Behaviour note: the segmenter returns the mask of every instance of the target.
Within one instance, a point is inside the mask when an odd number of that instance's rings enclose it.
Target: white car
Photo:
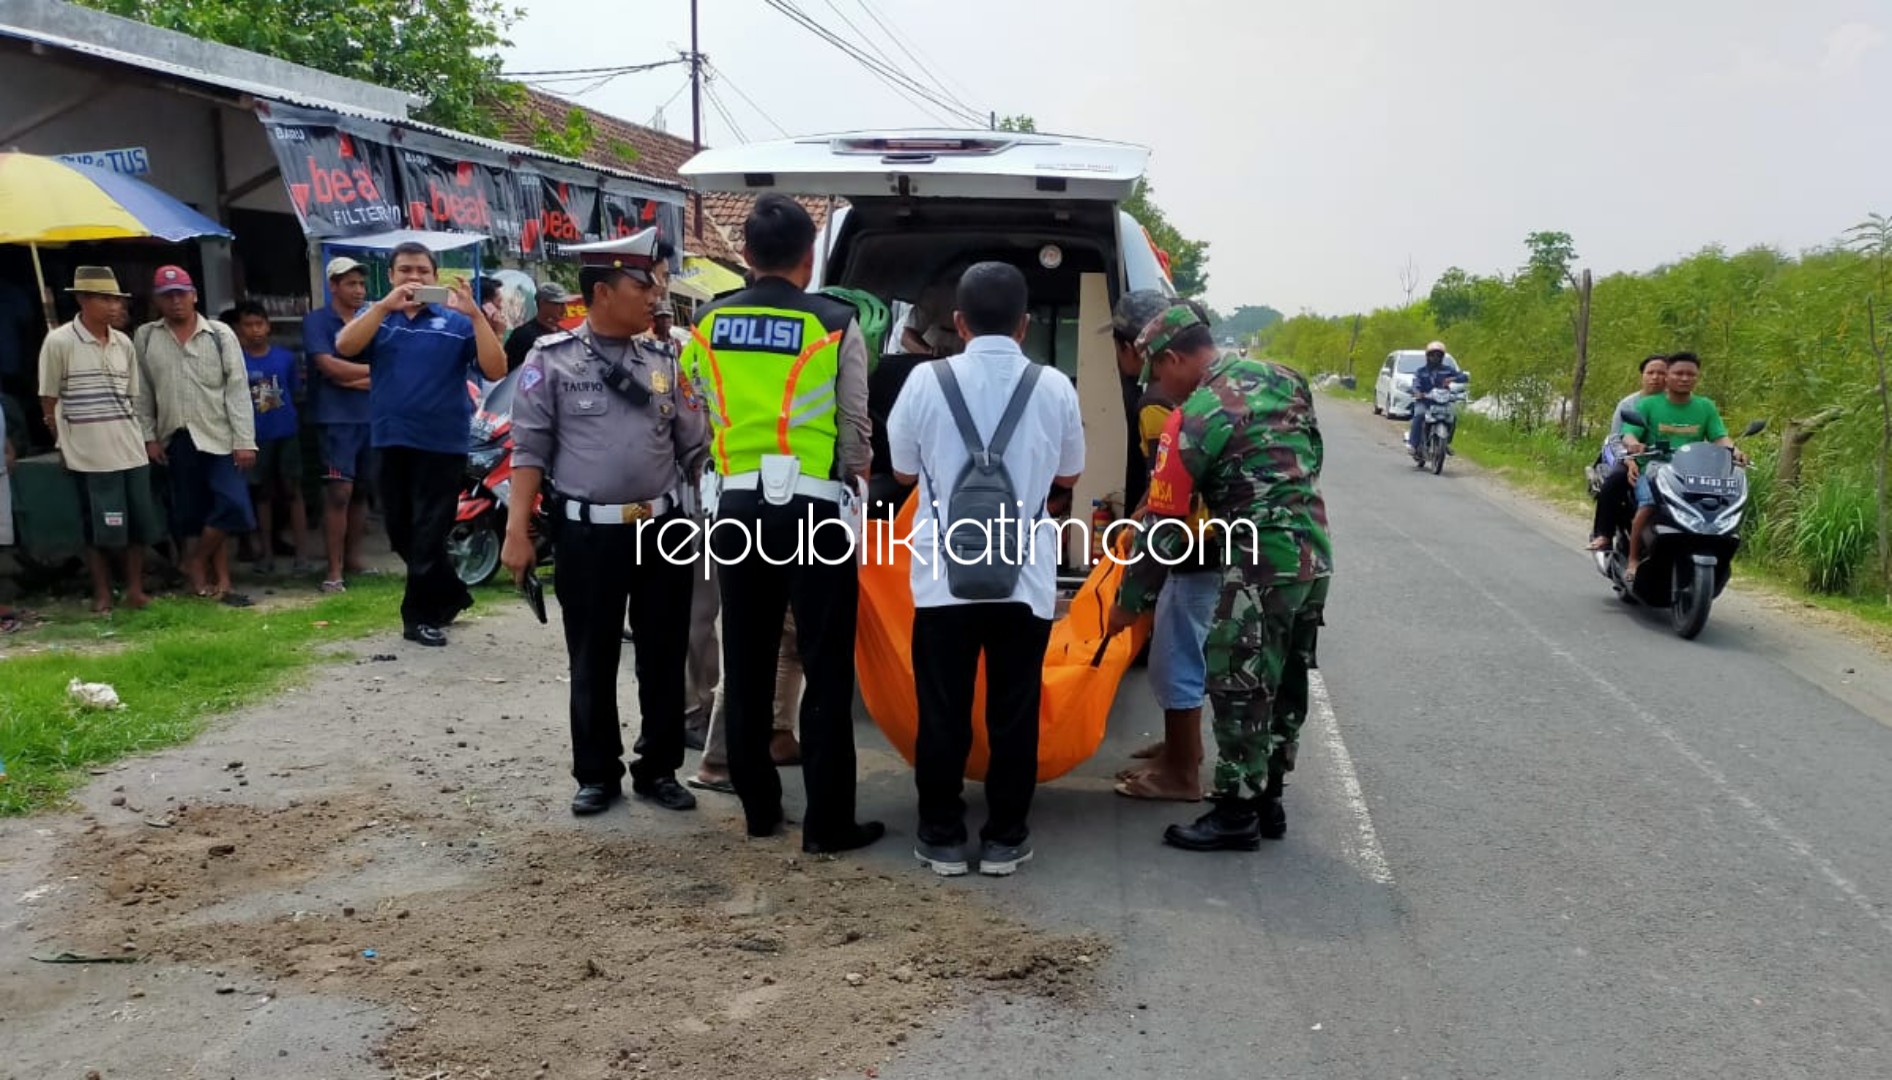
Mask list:
[[[1414,374],[1425,366],[1425,351],[1420,350],[1398,350],[1387,355],[1376,381],[1374,399],[1374,413],[1396,419],[1411,419],[1413,404],[1411,390]],[[1444,362],[1445,368],[1454,371],[1461,370],[1453,355],[1447,353]]]
[[[1055,367],[1074,381],[1086,421],[1087,465],[1072,498],[1075,508],[1108,498],[1122,511],[1132,429],[1127,417],[1126,390],[1108,329],[1113,304],[1128,290],[1151,289],[1173,296],[1176,292],[1145,229],[1118,205],[1132,194],[1150,156],[1147,149],[1129,144],[1035,133],[929,130],[853,132],[703,150],[679,170],[699,190],[841,199],[818,234],[811,289],[838,286],[871,291],[896,311],[950,291],[967,265],[984,260],[1003,260],[1020,268],[1029,283],[1031,317],[1023,349],[1032,359]],[[870,383],[870,412],[890,406],[906,367],[888,355]],[[1071,565],[1067,573],[1080,582],[1088,566]],[[896,323],[888,352],[897,350],[900,330]]]

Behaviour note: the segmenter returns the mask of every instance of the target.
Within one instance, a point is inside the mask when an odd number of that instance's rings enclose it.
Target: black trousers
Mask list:
[[[466,456],[427,451],[406,447],[388,447],[380,449],[380,495],[390,544],[407,566],[406,587],[401,610],[406,628],[422,625],[442,626],[473,603],[470,592],[453,569],[447,547],[466,467]]]
[[[1043,663],[1052,624],[1021,603],[979,603],[917,609],[911,637],[918,707],[915,777],[919,796],[920,838],[931,844],[959,844],[967,839],[962,781],[972,740],[972,710],[979,658],[985,654],[987,694],[985,720],[990,752],[985,784],[988,817],[980,839],[1005,845],[1021,844],[1028,836],[1027,816],[1035,792]]]
[[[574,778],[582,785],[619,783],[626,770],[618,704],[619,670],[627,615],[636,640],[633,651],[641,725],[637,759],[628,769],[635,781],[675,775],[684,758],[685,667],[688,647],[692,565],[669,562],[659,553],[659,528],[672,516],[644,523],[600,525],[555,519],[554,579],[570,663],[570,721]],[[668,539],[673,547],[685,530],[673,527]]]
[[[1627,513],[1633,513],[1633,483],[1629,480],[1626,467],[1619,465],[1611,469],[1603,481],[1594,511],[1592,535],[1613,538],[1618,527],[1626,523],[1622,517]]]
[[[720,591],[729,771],[752,833],[766,833],[782,820],[782,784],[770,754],[775,675],[785,616],[792,608],[806,687],[800,712],[802,767],[808,807],[803,827],[804,840],[820,843],[837,837],[856,823],[856,757],[852,722],[854,648],[858,595],[858,567],[839,525],[818,526],[839,517],[836,504],[797,495],[784,506],[768,506],[753,492],[724,493],[710,536]]]

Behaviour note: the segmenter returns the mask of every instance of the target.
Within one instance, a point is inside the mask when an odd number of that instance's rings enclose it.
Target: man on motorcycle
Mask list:
[[[1645,424],[1624,422],[1623,443],[1632,455],[1645,450],[1645,437],[1665,455],[1692,443],[1707,441],[1730,448],[1736,465],[1746,467],[1748,460],[1729,434],[1713,400],[1693,394],[1700,375],[1700,361],[1693,352],[1677,352],[1667,359],[1666,394],[1644,397],[1635,404]],[[1643,469],[1635,483],[1638,510],[1631,528],[1629,561],[1625,579],[1632,581],[1640,563],[1642,535],[1655,511],[1651,477],[1654,468]]]
[[[1446,348],[1440,341],[1433,341],[1426,348],[1425,364],[1413,377],[1411,392],[1413,400],[1412,416],[1408,440],[1409,451],[1415,462],[1423,464],[1423,427],[1428,405],[1427,396],[1431,390],[1466,381],[1466,376],[1445,366]]]
[[[1610,548],[1623,507],[1628,503],[1641,471],[1637,461],[1623,452],[1623,410],[1632,408],[1643,398],[1665,393],[1668,357],[1658,354],[1645,358],[1640,367],[1641,389],[1623,398],[1614,409],[1609,436],[1605,439],[1603,464],[1609,468],[1602,483],[1594,513],[1590,551],[1604,551]]]

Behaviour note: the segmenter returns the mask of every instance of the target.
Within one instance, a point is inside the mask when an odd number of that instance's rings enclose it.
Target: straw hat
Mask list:
[[[107,295],[123,298],[129,297],[129,293],[121,291],[113,271],[108,267],[80,266],[75,269],[73,286],[65,290],[70,293]]]

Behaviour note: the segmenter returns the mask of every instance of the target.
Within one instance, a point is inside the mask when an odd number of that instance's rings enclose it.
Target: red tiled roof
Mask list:
[[[660,180],[689,184],[678,171],[694,154],[692,141],[642,125],[631,123],[546,92],[528,89],[522,104],[498,107],[506,138],[531,146],[535,120],[562,129],[571,110],[581,110],[597,132],[597,140],[585,157],[596,162]],[[695,197],[685,203],[685,251],[739,267],[746,266],[740,255],[742,226],[755,202],[754,194],[711,192],[701,195],[705,221],[699,240],[695,220]],[[828,200],[801,196],[798,200],[810,213],[818,228],[826,222]]]

